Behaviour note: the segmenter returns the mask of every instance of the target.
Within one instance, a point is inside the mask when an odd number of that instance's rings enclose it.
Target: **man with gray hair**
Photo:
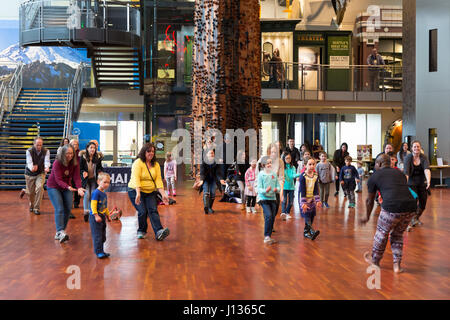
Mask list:
[[[34,141],[33,146],[26,151],[26,165],[25,169],[26,191],[22,190],[20,194],[21,199],[26,192],[28,194],[30,203],[30,212],[34,212],[35,216],[40,214],[40,208],[44,191],[45,177],[50,170],[50,151],[43,147],[43,139],[40,137],[36,137]]]

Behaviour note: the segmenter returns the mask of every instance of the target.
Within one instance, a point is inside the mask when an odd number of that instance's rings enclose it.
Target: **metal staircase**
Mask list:
[[[63,88],[59,89],[37,88],[23,88],[12,110],[4,113],[3,119],[0,125],[0,189],[20,189],[25,187],[24,171],[26,162],[26,149],[32,146],[36,136],[41,136],[44,140],[44,146],[50,150],[51,158],[51,162],[55,158],[57,149],[64,134],[66,108],[68,90]]]

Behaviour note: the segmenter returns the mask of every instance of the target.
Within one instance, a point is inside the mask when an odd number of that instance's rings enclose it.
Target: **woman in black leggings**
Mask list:
[[[416,216],[412,219],[407,231],[411,231],[412,227],[423,224],[419,220],[419,219],[426,207],[427,197],[427,192],[430,186],[431,176],[431,172],[429,166],[429,162],[426,156],[421,153],[421,145],[419,141],[414,141],[412,144],[412,153],[406,156],[404,163],[404,172],[407,178],[409,187],[417,194],[419,203],[416,214]]]

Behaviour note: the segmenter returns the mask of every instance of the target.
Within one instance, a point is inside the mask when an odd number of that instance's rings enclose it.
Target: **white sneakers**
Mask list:
[[[250,207],[246,207],[246,213],[250,213],[251,212],[251,208]]]
[[[290,214],[282,213],[281,212],[280,217],[283,221],[284,220],[292,219],[292,216]]]
[[[66,234],[64,230],[60,231],[55,234],[55,238],[53,239],[58,240],[59,240],[60,243],[62,243],[68,240],[69,240],[69,236]]]
[[[251,212],[253,213],[257,213],[256,209],[254,208],[256,207],[251,207]]]
[[[276,243],[276,240],[268,236],[267,235],[264,239],[264,243],[267,244],[271,244]]]

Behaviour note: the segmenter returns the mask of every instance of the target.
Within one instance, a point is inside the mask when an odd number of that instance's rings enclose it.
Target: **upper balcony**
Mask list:
[[[35,45],[40,46],[52,46],[65,45],[75,47],[92,47],[109,45],[135,47],[140,47],[140,15],[139,2],[128,2],[89,0],[29,0],[20,5],[20,46],[27,46]]]
[[[351,65],[343,66],[316,64],[305,64],[282,62],[263,62],[261,73],[262,99],[268,100],[326,101],[361,101],[384,102],[402,102],[402,71],[400,67],[386,65],[374,67],[365,65]]]

